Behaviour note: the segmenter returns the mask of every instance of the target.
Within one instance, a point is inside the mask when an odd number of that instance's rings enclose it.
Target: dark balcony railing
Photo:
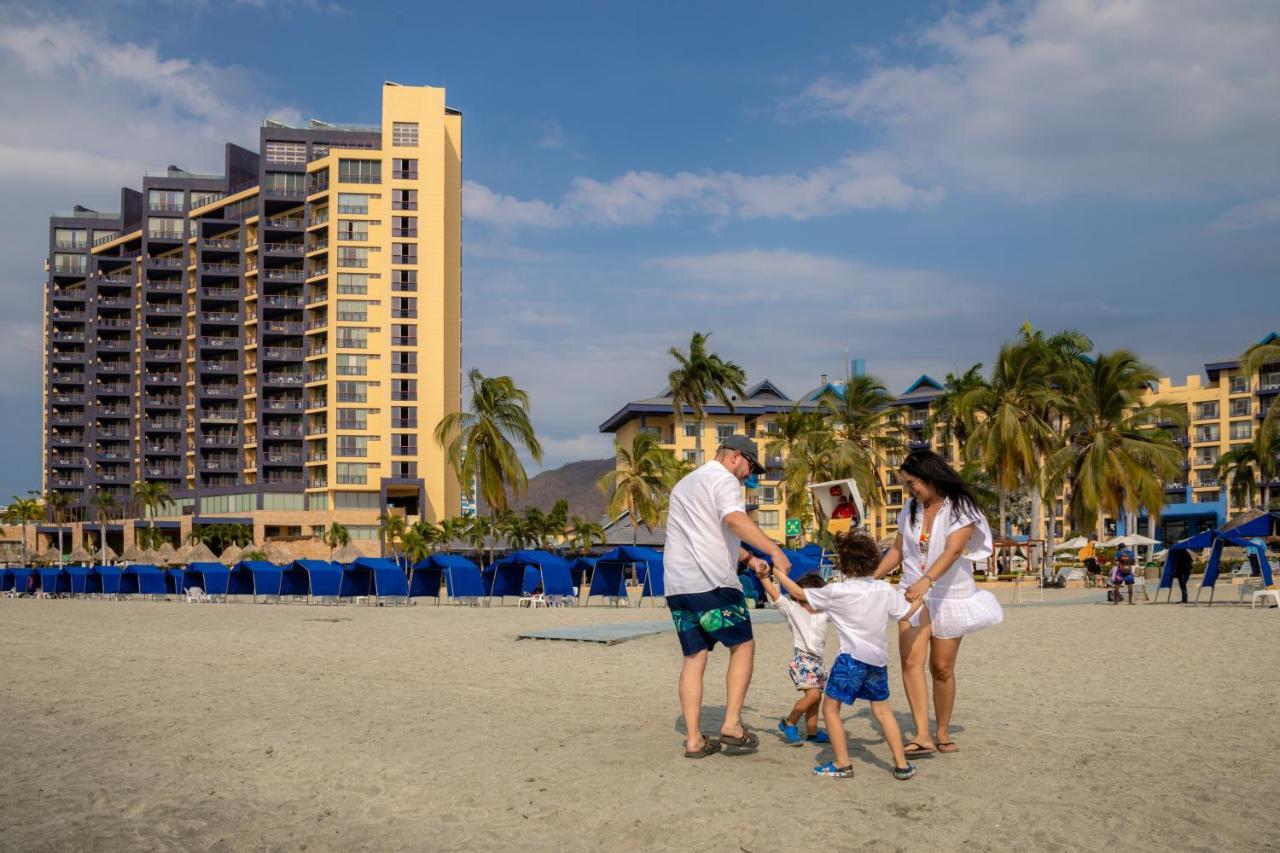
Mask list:
[[[201,438],[200,443],[205,446],[217,446],[236,445],[239,441],[239,435],[237,431],[218,430],[205,433]]]
[[[51,477],[50,480],[55,486],[62,487],[83,487],[85,483],[83,477]]]
[[[327,479],[323,478],[314,478],[307,481],[307,488],[327,488]]]
[[[96,433],[99,438],[130,438],[131,434],[130,430],[126,428],[116,427],[98,428]]]
[[[54,351],[51,355],[52,360],[58,362],[69,362],[78,363],[83,361],[85,357],[85,353],[82,349],[81,351]]]
[[[310,410],[326,408],[328,404],[326,398],[312,398],[306,402],[306,408]]]
[[[87,317],[86,311],[61,311],[56,309],[51,312],[51,316],[54,321],[84,321]]]
[[[99,374],[110,374],[133,373],[133,367],[130,360],[110,360],[100,359],[97,366],[96,371]]]
[[[206,421],[234,421],[238,419],[235,407],[230,409],[203,409],[200,414],[200,419]]]
[[[298,296],[285,295],[279,294],[268,294],[261,298],[261,303],[266,306],[293,309],[300,309],[304,307],[304,303],[302,298]]]
[[[307,375],[305,378],[306,383],[322,382],[327,380],[328,376],[327,372],[316,372]]]
[[[144,444],[144,449],[147,454],[154,454],[169,455],[183,453],[184,447],[176,442],[154,442]]]
[[[239,299],[240,292],[238,287],[230,287],[206,286],[200,290],[202,296],[208,298],[223,299]]]
[[[303,273],[301,269],[267,269],[263,271],[262,276],[265,280],[272,281],[279,281],[298,282],[302,281]]]
[[[265,383],[277,385],[299,386],[304,384],[304,377],[298,373],[266,373],[263,378]]]
[[[53,331],[51,335],[52,340],[63,342],[84,342],[86,337],[84,332],[58,331]]]
[[[185,259],[181,257],[155,257],[149,256],[144,259],[145,264],[154,268],[181,268],[187,265]]]
[[[75,394],[61,393],[54,392],[51,396],[51,400],[54,405],[65,405],[72,404],[76,405],[83,404],[85,400],[84,395],[79,393]]]
[[[201,372],[225,373],[234,372],[239,372],[238,360],[216,361],[211,361],[203,360],[197,362],[198,368]]]
[[[134,301],[132,297],[120,296],[99,296],[97,302],[100,307],[121,308],[129,308],[133,307]]]
[[[264,321],[261,325],[262,333],[294,335],[298,335],[303,333],[303,324],[300,322],[276,321]]]
[[[171,338],[179,338],[183,336],[183,329],[179,326],[157,326],[147,325],[145,328],[146,335],[150,337]]]
[[[303,251],[303,243],[290,241],[288,242],[268,242],[262,244],[263,251],[268,254],[301,254]]]
[[[180,422],[178,418],[161,418],[147,418],[144,425],[147,430],[162,431],[170,431],[180,429]]]
[[[169,373],[149,373],[145,374],[144,378],[147,383],[154,384],[175,384],[181,381],[180,373],[171,372]]]
[[[105,318],[99,317],[96,322],[96,326],[100,329],[123,330],[129,330],[133,328],[133,322],[127,319]]]
[[[153,395],[149,394],[144,396],[145,405],[152,407],[166,407],[170,408],[179,406],[181,402],[181,397],[177,395]]]
[[[204,262],[200,264],[201,273],[221,275],[238,275],[240,271],[240,265],[237,263],[215,262]]]
[[[65,301],[76,300],[83,300],[86,296],[86,291],[83,287],[77,288],[70,288],[56,287],[52,289],[52,295],[55,300]]]
[[[236,348],[240,345],[238,337],[232,336],[200,336],[198,340],[199,345],[203,347],[214,348]]]
[[[241,466],[234,457],[229,459],[203,459],[200,463],[200,467],[205,470],[222,471],[228,471],[239,470]]]
[[[262,458],[267,464],[284,465],[299,465],[303,463],[303,456],[300,454],[276,453],[263,453]]]
[[[115,273],[101,276],[100,281],[107,284],[124,285],[129,285],[135,282],[136,276],[131,272],[123,274]]]
[[[299,400],[285,399],[264,399],[261,406],[264,411],[304,411],[304,406],[303,401]]]
[[[237,324],[240,320],[240,315],[236,312],[200,312],[199,317],[202,322],[224,324]]]
[[[166,361],[181,360],[181,351],[177,349],[144,349],[144,357],[151,360],[162,360]]]
[[[274,217],[266,219],[266,226],[273,228],[302,228],[305,224],[305,220],[300,217]]]
[[[149,280],[146,284],[147,289],[158,292],[181,292],[186,289],[182,282],[178,281],[160,280]]]
[[[393,200],[392,205],[392,210],[418,210],[418,205],[416,201],[401,201]]]
[[[418,232],[416,228],[392,228],[392,237],[418,237]]]
[[[264,438],[301,438],[304,434],[303,427],[289,424],[272,424],[263,427],[260,432]]]
[[[50,422],[54,424],[63,425],[83,425],[85,418],[84,414],[81,412],[72,413],[68,412],[55,412],[50,415]]]
[[[263,351],[263,357],[265,360],[280,361],[290,361],[301,360],[303,357],[303,349],[297,348],[265,347]]]
[[[182,470],[180,466],[156,466],[152,465],[145,468],[146,472],[149,477],[165,477],[169,478],[180,477],[183,475]]]
[[[82,445],[84,441],[83,433],[65,433],[52,435],[50,439],[51,443],[61,446],[75,446]]]
[[[130,406],[126,405],[121,406],[117,405],[113,406],[97,406],[95,412],[96,416],[101,417],[122,418],[131,416]]]
[[[233,238],[204,238],[200,240],[200,244],[204,249],[225,250],[237,250],[240,246],[240,240]]]
[[[229,384],[225,385],[207,385],[201,387],[201,392],[204,396],[213,397],[223,397],[225,398],[234,397],[240,394],[240,388],[238,384]]]
[[[95,387],[97,394],[118,395],[131,393],[132,389],[131,383],[127,382],[114,382],[110,383],[102,382],[98,382]]]
[[[176,315],[184,313],[184,306],[180,303],[151,303],[149,302],[144,305],[145,312],[149,314]]]
[[[85,373],[53,373],[50,377],[50,381],[55,384],[82,384],[85,379]]]
[[[326,239],[321,239],[319,240],[315,240],[308,244],[306,251],[309,253],[326,249],[330,242]]]

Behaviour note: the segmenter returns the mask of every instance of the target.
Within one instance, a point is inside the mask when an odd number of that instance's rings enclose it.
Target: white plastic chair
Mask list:
[[[1260,600],[1264,601],[1269,598],[1273,601],[1277,607],[1280,607],[1280,589],[1274,588],[1265,588],[1254,591],[1251,600],[1251,609],[1255,608],[1258,604]]]
[[[185,594],[185,602],[190,603],[210,603],[212,599],[201,587],[193,586],[188,588]]]
[[[1259,578],[1248,577],[1237,585],[1237,594],[1239,603],[1243,603],[1245,597],[1251,593],[1256,595],[1258,591],[1264,591],[1263,580]]]
[[[1144,571],[1140,570],[1135,570],[1134,575],[1134,589],[1135,593],[1141,591],[1144,601],[1150,601],[1150,597],[1147,590],[1145,575]]]

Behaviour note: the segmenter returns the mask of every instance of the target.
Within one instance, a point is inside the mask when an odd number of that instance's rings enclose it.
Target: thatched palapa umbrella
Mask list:
[[[192,548],[190,545],[185,545],[175,551],[174,555],[170,559],[171,564],[178,565],[184,565],[190,563],[190,555]]]
[[[177,549],[166,539],[161,545],[157,551],[158,555],[163,559],[172,564],[177,553]]]
[[[333,555],[332,561],[342,564],[349,564],[362,557],[362,553],[349,543],[338,548]]]
[[[120,559],[130,563],[141,563],[146,561],[146,551],[135,544],[131,544],[124,549]]]
[[[188,564],[200,562],[219,562],[217,557],[202,541],[192,547],[186,561]]]
[[[43,552],[35,557],[35,562],[45,563],[50,565],[57,564],[61,558],[61,554],[56,546],[52,545]]]
[[[147,564],[160,566],[165,564],[164,558],[154,549],[146,549],[142,554],[142,561]]]
[[[283,543],[277,542],[271,542],[265,547],[265,552],[269,561],[275,564],[280,565],[288,564],[292,562],[294,558],[291,552]]]
[[[239,562],[243,552],[236,544],[232,543],[225,548],[218,560],[220,562],[226,565],[233,566]]]
[[[70,553],[68,560],[74,563],[85,564],[91,561],[93,557],[85,548],[83,545],[77,545]]]
[[[93,555],[93,559],[103,563],[109,563],[117,561],[119,557],[110,546],[106,546]]]

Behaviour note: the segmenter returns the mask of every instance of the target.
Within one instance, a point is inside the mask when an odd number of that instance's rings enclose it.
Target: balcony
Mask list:
[[[65,264],[60,263],[52,265],[52,268],[55,275],[68,276],[77,276],[82,277],[86,275],[87,267],[85,264]]]
[[[153,478],[178,478],[183,476],[183,472],[181,466],[173,465],[169,466],[149,465],[144,468],[147,476]]]
[[[392,205],[392,210],[416,211],[418,209],[418,205],[416,201],[393,200]]]
[[[1185,491],[1188,483],[1181,481],[1166,481],[1164,484],[1164,490],[1167,492],[1178,492]]]
[[[262,248],[265,254],[280,255],[299,256],[303,254],[303,244],[300,242],[268,242],[262,244]]]
[[[274,308],[295,309],[301,309],[305,306],[302,297],[296,296],[277,294],[264,295],[260,302],[265,306]]]
[[[417,314],[416,309],[392,309],[392,317],[397,318],[416,319],[418,315]]]
[[[199,241],[201,247],[205,249],[216,250],[237,250],[241,247],[239,239],[233,238],[204,238]]]
[[[50,414],[49,419],[50,423],[58,425],[82,426],[85,421],[85,415],[81,412],[70,413],[68,412],[55,412]]]
[[[147,302],[144,306],[144,310],[147,314],[170,315],[180,315],[186,312],[181,302],[155,303]]]
[[[171,349],[149,349],[144,349],[144,356],[147,360],[154,361],[180,361],[182,358],[180,350],[175,348]]]
[[[316,372],[308,374],[305,378],[305,383],[309,384],[314,383],[327,381],[329,375],[325,372]]]
[[[181,281],[169,280],[147,280],[146,287],[149,291],[171,293],[178,292],[182,292],[186,289],[184,285]]]
[[[304,331],[302,322],[278,321],[263,321],[260,326],[261,330],[265,334],[292,335],[301,335]]]
[[[50,396],[51,402],[55,405],[83,405],[85,398],[82,393],[63,393],[55,392]]]
[[[304,411],[304,405],[301,400],[285,399],[264,399],[261,406],[263,411],[276,412],[299,412]]]
[[[238,312],[199,312],[199,318],[202,323],[219,324],[240,324],[240,316]]]
[[[50,382],[54,384],[83,384],[86,374],[82,372],[64,373],[53,372],[50,376]]]
[[[237,431],[218,430],[204,433],[200,440],[201,446],[212,447],[231,447],[238,446],[239,440],[239,435]]]
[[[391,346],[417,346],[417,341],[416,336],[392,336],[391,341]]]
[[[223,349],[235,349],[239,347],[239,338],[236,336],[200,336],[197,341],[201,347]]]
[[[131,341],[127,339],[100,339],[97,344],[98,351],[121,352],[127,352],[133,350],[133,345]]]
[[[306,401],[306,409],[311,410],[327,408],[328,404],[326,398],[314,398]]]
[[[327,214],[320,214],[309,217],[306,221],[308,228],[324,225],[329,222],[329,218]]]
[[[240,372],[239,364],[236,359],[221,361],[211,361],[203,360],[197,362],[199,372],[218,373],[236,373]]]
[[[111,318],[103,318],[99,317],[96,322],[97,329],[116,330],[132,330],[133,326],[133,322],[127,319]]]
[[[304,384],[304,377],[299,373],[268,373],[263,376],[263,382],[267,385],[290,386],[300,386]]]
[[[51,318],[56,322],[68,321],[69,322],[83,322],[87,317],[87,312],[82,310],[76,311],[70,311],[54,309],[51,313]]]
[[[96,432],[98,438],[115,438],[126,439],[131,438],[131,432],[127,427],[113,426],[100,428]]]
[[[415,228],[392,228],[392,237],[412,237],[416,238],[418,235],[418,230]]]
[[[238,287],[206,286],[200,288],[200,292],[202,297],[213,299],[222,299],[239,300],[240,291]]]
[[[114,419],[125,418],[129,418],[132,414],[129,405],[113,405],[111,406],[100,406],[96,407],[95,414],[98,418],[110,418]]]
[[[329,246],[329,241],[326,239],[321,239],[319,240],[314,240],[307,246],[306,251],[308,254],[324,250]]]
[[[54,486],[62,488],[80,488],[84,486],[85,482],[83,477],[53,476],[49,480]]]
[[[132,285],[136,280],[136,276],[131,272],[122,274],[118,273],[107,274],[100,277],[100,282],[111,285]]]
[[[303,349],[297,348],[265,347],[262,353],[264,360],[275,361],[296,361],[303,359]]]
[[[146,430],[160,432],[176,431],[180,429],[180,422],[178,418],[153,417],[145,420],[144,425]]]
[[[184,451],[184,447],[176,442],[153,442],[144,444],[144,452],[149,455],[181,455]]]
[[[299,465],[303,464],[303,456],[299,453],[272,453],[268,452],[261,455],[262,460],[267,464],[278,465]]]
[[[149,384],[178,384],[182,381],[180,374],[176,372],[168,373],[149,373],[144,375],[144,381]]]
[[[121,308],[133,308],[134,301],[132,297],[122,296],[99,296],[97,300],[98,307]]]
[[[200,271],[204,274],[208,275],[229,276],[238,276],[240,272],[240,265],[237,263],[215,262],[202,262],[199,266]]]
[[[144,260],[144,264],[150,268],[169,268],[180,269],[187,265],[186,260],[182,257],[159,257],[147,256]]]
[[[306,459],[307,464],[326,462],[328,458],[327,451],[316,451],[307,454]]]
[[[73,288],[55,287],[52,290],[52,299],[60,301],[83,301],[86,296],[86,290],[82,287]]]
[[[202,395],[208,397],[213,397],[230,398],[239,396],[241,392],[239,384],[233,383],[231,384],[209,385],[202,386],[200,390]]]
[[[99,447],[96,452],[97,458],[107,460],[124,460],[130,458],[130,453],[126,450],[113,449],[105,450]]]
[[[302,485],[304,481],[302,475],[285,472],[270,472],[264,477],[264,482],[275,484],[279,484]]]
[[[1199,477],[1196,483],[1195,488],[1217,487],[1219,484],[1219,480],[1215,477]]]
[[[290,229],[297,228],[303,228],[305,224],[305,220],[300,217],[275,217],[266,219],[266,226],[272,228],[286,228]]]
[[[181,326],[157,326],[147,325],[145,328],[145,333],[148,337],[157,338],[179,338],[183,337],[183,331]]]
[[[313,478],[307,481],[307,489],[327,488],[327,479],[323,478]]]
[[[86,339],[85,332],[59,331],[54,330],[50,336],[53,341],[64,342],[83,343]]]
[[[287,438],[291,439],[296,438],[301,439],[304,434],[302,427],[292,424],[268,424],[261,428],[260,433],[265,438]],[[311,434],[309,430],[307,434]]]
[[[51,360],[60,363],[71,363],[79,365],[83,363],[86,355],[84,351],[55,351],[51,355]]]
[[[61,434],[54,434],[50,436],[50,443],[57,446],[82,446],[84,442],[84,438],[83,433],[63,433]]]
[[[267,269],[262,271],[262,278],[268,281],[299,282],[303,281],[303,272],[299,269]]]
[[[181,397],[175,394],[169,395],[156,395],[148,394],[144,396],[145,405],[149,407],[164,408],[178,408],[181,404]]]
[[[418,422],[416,418],[410,418],[406,419],[402,418],[393,418],[391,425],[393,429],[417,429]]]
[[[202,459],[200,462],[200,469],[208,471],[236,471],[240,470],[241,466],[235,456],[230,458]]]
[[[126,395],[132,393],[132,384],[129,382],[98,382],[95,386],[95,392],[99,395]]]

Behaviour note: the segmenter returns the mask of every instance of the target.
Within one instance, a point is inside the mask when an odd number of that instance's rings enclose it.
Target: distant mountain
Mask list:
[[[595,486],[600,477],[615,467],[615,459],[608,458],[599,460],[587,460],[569,463],[559,468],[541,472],[529,480],[527,493],[512,505],[514,509],[519,510],[534,506],[545,511],[549,510],[558,499],[565,498],[569,503],[569,513],[597,522],[605,512],[606,496]],[[481,499],[480,513],[488,512]]]

